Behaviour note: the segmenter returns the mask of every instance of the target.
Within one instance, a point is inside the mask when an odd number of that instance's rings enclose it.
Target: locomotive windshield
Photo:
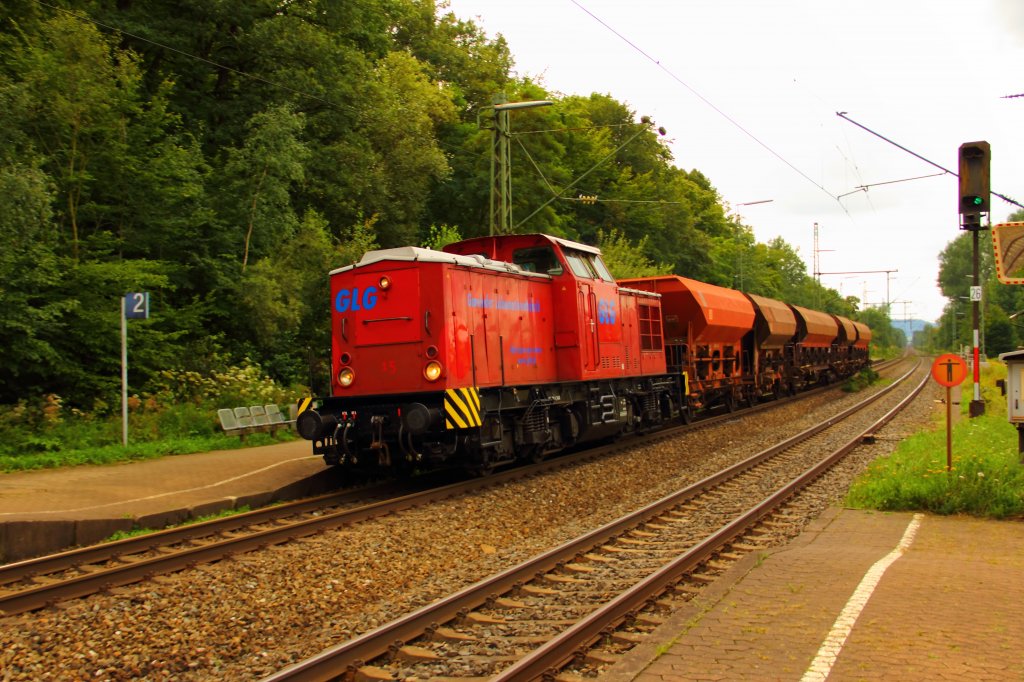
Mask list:
[[[526,271],[554,275],[559,275],[563,273],[563,268],[556,256],[553,249],[549,246],[542,246],[518,249],[513,252],[513,263]]]
[[[592,279],[600,279],[609,282],[615,281],[603,261],[599,255],[585,252],[566,249],[565,252],[569,265],[572,270],[578,277]]]

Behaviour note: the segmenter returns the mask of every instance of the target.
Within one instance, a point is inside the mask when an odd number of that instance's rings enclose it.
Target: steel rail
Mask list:
[[[373,494],[373,489],[361,489],[332,493],[285,504],[273,505],[259,509],[230,516],[152,532],[147,534],[70,550],[0,566],[0,586],[26,578],[71,569],[98,562],[116,560],[123,556],[153,551],[160,547],[178,543],[190,542],[200,538],[241,529],[248,526],[271,522],[286,514],[299,514],[318,510],[335,503],[340,504]]]
[[[241,553],[296,539],[341,526],[400,511],[504,481],[514,472],[507,472],[488,478],[450,484],[336,512],[299,520],[291,523],[249,533],[243,536],[216,539],[199,546],[183,548],[175,551],[112,566],[50,584],[44,584],[0,595],[0,612],[9,615],[41,608],[61,600],[80,597],[146,579],[161,573],[167,573],[215,561]],[[170,531],[154,534],[163,537],[179,537]],[[264,522],[280,520],[269,516]],[[278,508],[257,511],[271,513]],[[313,500],[302,504],[314,504]]]
[[[598,641],[609,627],[619,624],[655,596],[660,594],[714,555],[721,548],[740,536],[820,476],[890,421],[917,397],[931,378],[926,375],[912,392],[896,406],[858,435],[811,467],[784,487],[763,500],[664,567],[602,607],[586,615],[577,623],[492,678],[492,682],[519,682],[538,679],[551,675],[568,663],[579,653]]]
[[[702,480],[523,563],[480,581],[448,597],[426,606],[359,636],[285,668],[265,678],[262,682],[309,682],[331,680],[354,673],[369,661],[394,651],[405,643],[433,630],[441,623],[447,622],[552,569],[646,521],[759,464],[794,445],[832,426],[891,392],[916,371],[921,365],[919,360],[914,368],[880,391],[829,419]],[[742,524],[733,521],[725,529],[739,528]],[[544,662],[544,672],[553,666]],[[707,548],[696,551],[707,556]],[[712,546],[705,541],[699,547]]]
[[[431,476],[414,479],[416,486],[429,486],[425,490],[316,517],[287,522],[286,517],[310,513],[395,489],[394,483],[326,495],[153,533],[0,566],[0,591],[18,581],[108,562],[115,562],[63,580],[0,593],[0,613],[11,615],[45,607],[63,600],[81,597],[191,567],[335,528],[548,471],[556,470],[613,453],[673,437],[682,433],[767,410],[835,388],[830,385],[806,391],[787,399],[764,402],[736,412],[710,416],[691,424],[664,428],[633,438],[496,473],[484,478],[431,487]],[[204,544],[166,552],[167,546],[200,542]],[[251,531],[250,527],[270,523],[281,524],[265,530]],[[247,532],[241,537],[223,537],[224,533]],[[147,553],[156,555],[148,558],[122,559]]]

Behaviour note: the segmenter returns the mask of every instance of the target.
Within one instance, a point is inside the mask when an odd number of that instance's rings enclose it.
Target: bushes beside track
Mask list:
[[[297,438],[291,429],[280,429],[276,435],[253,433],[240,445],[237,435],[224,435],[217,418],[216,409],[243,404],[289,404],[306,390],[302,388],[284,389],[266,377],[257,364],[246,363],[201,375],[194,372],[165,372],[163,385],[155,393],[129,397],[129,447],[122,447],[122,423],[120,406],[99,404],[90,412],[66,408],[61,397],[51,394],[40,400],[0,407],[0,471],[5,472],[86,464],[104,464],[157,458],[162,456],[264,445]]]
[[[879,373],[870,367],[867,367],[862,370],[848,379],[842,386],[843,390],[847,392],[858,392],[868,387],[879,380]]]
[[[1024,517],[1024,466],[1019,462],[1017,429],[1007,421],[1006,400],[995,386],[995,380],[1006,376],[1006,367],[993,361],[982,372],[982,386],[986,409],[984,416],[968,418],[971,384],[964,382],[959,418],[953,425],[953,469],[946,472],[946,443],[945,414],[943,410],[932,429],[918,433],[902,441],[892,455],[875,460],[852,486],[845,501],[849,507],[890,511],[925,511],[940,514],[961,514],[997,518]]]

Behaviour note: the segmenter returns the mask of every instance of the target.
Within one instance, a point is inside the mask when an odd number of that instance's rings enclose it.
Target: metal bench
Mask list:
[[[294,424],[294,419],[285,419],[277,404],[270,404],[261,406],[237,407],[233,409],[223,408],[218,410],[218,416],[221,426],[225,433],[239,436],[244,443],[245,436],[251,433],[264,432],[276,433],[278,429],[288,427]]]

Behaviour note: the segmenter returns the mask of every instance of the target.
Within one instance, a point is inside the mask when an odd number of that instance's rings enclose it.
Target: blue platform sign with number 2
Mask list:
[[[125,318],[129,319],[149,319],[149,292],[135,292],[125,294],[124,301]]]

